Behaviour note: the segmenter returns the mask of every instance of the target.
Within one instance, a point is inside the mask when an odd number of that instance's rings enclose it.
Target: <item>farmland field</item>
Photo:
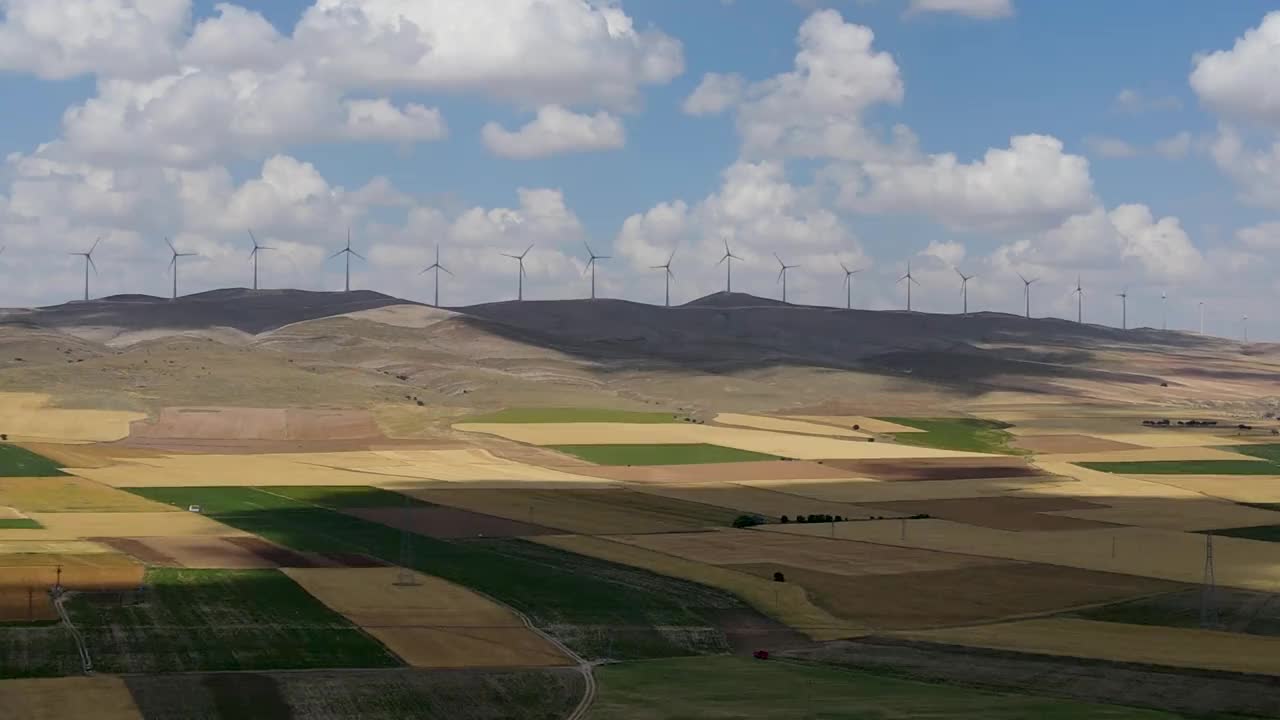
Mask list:
[[[948,450],[1002,454],[1017,454],[1024,452],[1008,445],[1012,437],[1004,430],[1011,426],[1002,422],[969,418],[910,418],[888,417],[882,420],[917,429],[924,432],[894,433],[896,443]]]
[[[1203,592],[1197,588],[1088,609],[1072,614],[1085,619],[1140,625],[1152,625],[1183,628],[1200,628],[1202,621],[1201,609]],[[1256,635],[1280,636],[1280,608],[1273,594],[1220,588],[1213,593],[1211,601],[1218,629]]]
[[[708,444],[666,444],[638,445],[625,444],[621,445],[554,445],[550,448],[601,465],[673,465],[777,460],[776,456]]]
[[[127,492],[78,477],[64,476],[60,477],[8,477],[0,479],[0,505],[18,508],[25,512],[169,512],[172,508],[147,501]]]
[[[1272,443],[1265,444],[1246,444],[1229,447],[1230,451],[1262,459],[1274,463],[1280,463],[1280,444]]]
[[[1212,530],[1212,534],[1216,535],[1269,542],[1280,542],[1280,525],[1266,525]]]
[[[0,518],[0,530],[25,529],[40,529],[44,527],[37,521],[30,518]]]
[[[787,718],[791,720],[860,720],[866,718],[967,718],[978,720],[1041,718],[1048,720],[1154,720],[1178,717],[1160,712],[930,684],[845,669],[783,661],[762,662],[736,657],[718,657],[636,662],[604,666],[596,669],[600,690],[589,716],[592,720],[659,720],[670,718],[718,720],[728,718]]]
[[[6,444],[0,444],[0,477],[48,477],[64,475],[59,465],[51,460],[14,445]]]
[[[71,677],[54,679],[11,680],[0,683],[0,707],[4,708],[7,717],[29,720],[59,720],[63,718],[93,718],[97,720],[144,720],[123,680],[111,677]]]
[[[337,510],[351,509],[414,507],[424,507],[430,504],[403,494],[369,486],[264,486],[256,489],[264,493],[278,495],[291,500]]]
[[[1275,475],[1280,473],[1280,467],[1270,462],[1246,460],[1171,460],[1098,462],[1080,462],[1081,467],[1115,474],[1138,475],[1186,474],[1191,475]]]
[[[680,422],[680,416],[674,413],[662,412],[644,412],[598,409],[568,408],[513,408],[487,414],[467,417],[464,421],[470,423],[575,423],[597,422],[654,424]]]
[[[395,656],[276,570],[194,570],[152,569],[147,576],[148,587],[143,602],[131,603],[115,594],[74,594],[67,603],[68,614],[82,634],[96,669],[103,672],[160,672],[214,670],[250,670],[340,667],[389,667],[401,664]]]
[[[0,678],[48,677],[73,675],[81,673],[80,656],[72,633],[62,625],[43,621],[31,623],[10,623],[0,624]]]

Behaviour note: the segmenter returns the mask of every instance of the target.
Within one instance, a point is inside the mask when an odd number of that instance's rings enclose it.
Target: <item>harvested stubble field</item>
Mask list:
[[[600,409],[578,408],[513,408],[466,418],[467,423],[502,423],[525,424],[556,423],[619,423],[642,424],[664,424],[681,422],[682,417],[679,413],[661,412],[646,412]]]
[[[1205,539],[1199,534],[1135,527],[1072,531],[1068,536],[1059,532],[1005,531],[940,520],[907,521],[907,534],[903,539],[900,521],[835,523],[835,537],[872,543],[964,553],[1191,583],[1202,582]],[[1271,591],[1280,585],[1280,545],[1226,537],[1217,537],[1214,543],[1216,581],[1221,586]],[[829,532],[826,526],[788,524],[762,526],[761,531],[823,536]]]
[[[436,668],[564,666],[573,662],[547,640],[528,628],[512,611],[465,588],[434,577],[413,573],[415,585],[397,585],[402,571],[398,568],[376,568],[368,569],[302,569],[285,571],[292,579],[332,609],[340,613],[387,646],[411,666]]]
[[[31,517],[41,523],[44,529],[31,531],[0,531],[0,539],[67,540],[94,537],[203,536],[210,537],[224,537],[244,534],[195,513],[194,512],[122,512],[30,513]]]
[[[495,720],[512,717],[512,708],[518,708],[521,720],[559,720],[567,716],[585,691],[581,674],[576,669],[427,671],[404,668],[356,672],[320,671],[301,673],[246,673],[201,675],[131,676],[123,679],[146,720],[221,720],[245,718],[256,720],[348,720],[356,716],[363,720]]]
[[[940,717],[976,720],[1023,720],[1030,717],[1060,720],[1173,720],[1176,716],[1153,711],[917,682],[886,675],[813,664],[782,661],[760,662],[740,657],[688,658],[609,665],[596,669],[600,690],[590,716],[594,720],[659,720],[676,717],[691,720],[718,720],[722,718],[787,718],[791,720],[860,720],[864,718],[925,718]]]
[[[90,554],[42,553],[0,553],[0,589],[21,592],[32,587],[43,593],[59,582],[69,590],[104,591],[136,588],[142,584],[145,569],[141,564],[122,554],[102,552]]]
[[[916,432],[926,432],[921,429],[888,421],[883,419],[864,416],[838,415],[794,415],[789,417],[797,420],[817,423],[852,429],[855,425],[858,426],[858,432],[874,434],[890,434]]]
[[[162,453],[151,450],[135,448],[115,443],[99,443],[77,444],[29,442],[22,442],[21,447],[51,460],[60,467],[89,468],[100,468],[139,458],[150,458],[163,457]]]
[[[796,567],[770,563],[727,566],[767,579],[782,571],[787,581],[804,587],[814,602],[836,616],[879,630],[942,627],[1042,614],[1174,590],[1183,587],[1174,583],[1130,576],[1027,563],[1004,562],[999,564],[990,563],[955,569],[858,575],[838,574],[807,567]]]
[[[721,507],[625,490],[557,490],[431,489],[404,491],[415,497],[432,503],[578,534],[605,534],[677,532],[730,525],[738,513]]]
[[[19,508],[26,512],[47,513],[72,512],[123,512],[127,513],[170,512],[172,508],[148,501],[126,492],[79,477],[65,476],[61,477],[10,477],[0,478],[0,505]]]
[[[1274,475],[1265,476],[1247,475],[1173,475],[1142,475],[1132,476],[1135,480],[1147,482],[1166,488],[1169,494],[1184,493],[1199,497],[1207,496],[1233,502],[1253,505],[1280,504],[1280,476]]]
[[[883,481],[936,481],[966,479],[983,479],[1037,477],[1044,476],[1045,472],[1022,458],[992,456],[983,458],[918,459],[908,461],[894,460],[826,460],[823,465],[846,471],[853,476],[871,478]]]
[[[66,604],[70,618],[84,637],[84,642],[97,671],[114,673],[269,669],[391,667],[400,662],[375,641],[276,570],[177,570],[156,568],[147,573],[148,588],[142,602],[134,604],[115,594],[74,594]]]
[[[147,417],[142,413],[98,410],[75,410],[50,407],[51,399],[48,395],[28,393],[0,393],[0,427],[12,440],[27,441],[73,442],[108,442],[125,438],[129,433],[130,423]]]
[[[745,480],[791,480],[845,478],[855,477],[852,473],[822,463],[807,461],[764,461],[758,462],[724,463],[709,463],[692,466],[683,465],[626,467],[622,466],[599,466],[583,468],[582,471],[602,478],[633,483],[690,485],[708,483],[720,484]]]
[[[791,518],[813,514],[839,515],[848,518],[868,518],[874,516],[897,516],[892,512],[851,504],[816,500],[780,491],[726,483],[709,483],[692,486],[655,484],[634,485],[631,489],[647,494],[730,509],[774,519],[786,516]]]
[[[1016,448],[1038,454],[1093,453],[1140,449],[1142,446],[1108,440],[1081,434],[1057,434],[1053,435],[1015,435],[1010,443]]]
[[[1085,519],[1072,515],[1052,514],[1056,511],[1087,511],[1109,509],[1103,505],[1067,497],[1028,497],[1010,496],[901,501],[869,504],[870,508],[909,516],[923,514],[936,518],[996,529],[1011,530],[1065,531],[1109,527],[1113,524],[1093,519]]]
[[[748,611],[742,601],[722,591],[624,566],[601,561],[520,540],[502,539],[447,541],[416,535],[407,536],[413,568],[483,593],[524,612],[537,625],[585,655],[597,658],[657,657],[723,651],[729,646],[725,631],[715,623],[726,610]],[[402,556],[402,534],[397,530],[345,514],[249,488],[139,488],[138,494],[178,505],[201,504],[210,515],[222,522],[301,552],[363,554],[397,564]]]
[[[613,466],[691,465],[712,463],[753,462],[777,460],[776,456],[707,444],[660,444],[650,445],[628,444],[617,445],[591,444],[587,445],[552,445],[547,447],[598,465]]]
[[[783,418],[733,413],[720,413],[715,416],[714,421],[719,424],[780,432],[848,438],[864,440],[870,435],[849,428],[820,423],[814,423],[792,418]]]
[[[203,442],[210,440],[311,440],[334,441],[357,439],[383,439],[382,434],[371,414],[367,410],[227,407],[168,407],[161,409],[157,418],[135,422],[131,425],[129,439],[131,443],[145,444],[155,440],[195,440]]]
[[[1280,512],[1204,497],[1147,498],[1141,497],[1098,497],[1091,500],[1102,507],[1050,511],[1051,514],[1117,524],[1182,531],[1196,531],[1268,525],[1280,525]]]
[[[1280,638],[1255,636],[1195,629],[1148,626],[1065,618],[1048,618],[960,628],[899,633],[903,638],[939,643],[1156,665],[1208,669],[1232,672],[1280,675]]]
[[[120,678],[97,676],[58,678],[9,680],[0,683],[0,707],[4,708],[6,717],[30,720],[144,720],[125,682]]]
[[[494,435],[518,442],[541,446],[584,445],[624,445],[709,444],[780,457],[815,460],[829,458],[852,459],[954,457],[973,457],[981,453],[951,451],[926,447],[914,447],[898,443],[873,443],[826,437],[799,435],[752,429],[683,424],[567,423],[551,423],[545,424],[463,423],[454,426],[456,430]]]

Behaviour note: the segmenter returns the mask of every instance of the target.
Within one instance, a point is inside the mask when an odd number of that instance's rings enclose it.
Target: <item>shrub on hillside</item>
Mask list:
[[[732,526],[736,528],[742,528],[751,527],[764,524],[766,522],[764,518],[757,515],[741,515],[734,519]]]

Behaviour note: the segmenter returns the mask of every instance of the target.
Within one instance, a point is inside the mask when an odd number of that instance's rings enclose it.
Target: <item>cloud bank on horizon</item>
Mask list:
[[[843,265],[860,268],[853,297],[862,308],[901,307],[899,277],[909,260],[918,279],[916,309],[958,311],[958,268],[971,275],[969,308],[1019,312],[1023,276],[1039,278],[1032,313],[1074,318],[1076,277],[1083,277],[1087,320],[1119,324],[1117,293],[1128,289],[1130,321],[1159,327],[1166,292],[1170,326],[1194,329],[1201,301],[1210,308],[1211,331],[1229,336],[1242,314],[1253,317],[1252,337],[1280,338],[1280,321],[1265,313],[1278,289],[1273,257],[1280,245],[1280,89],[1269,79],[1280,58],[1280,14],[1244,1],[1211,22],[1165,20],[1165,34],[1139,62],[1122,43],[1069,54],[1064,22],[1123,22],[1008,0],[663,4],[588,0],[289,0],[270,7],[187,0],[0,0],[0,93],[14,119],[0,135],[0,305],[49,304],[78,297],[83,279],[78,253],[102,236],[94,294],[167,291],[168,238],[193,257],[183,266],[183,292],[249,284],[248,229],[277,251],[262,258],[262,286],[341,289],[341,265],[325,262],[350,232],[368,262],[356,264],[353,285],[417,299],[431,297],[430,276],[420,276],[438,245],[450,270],[441,298],[452,306],[514,297],[516,264],[500,254],[535,246],[526,261],[528,298],[584,297],[585,241],[610,258],[599,267],[600,295],[661,303],[662,265],[675,250],[673,302],[723,289],[723,243],[734,248],[734,289],[776,297],[777,254],[793,265],[787,294],[793,302],[844,306]],[[1215,48],[1188,45],[1206,35],[1223,37]]]

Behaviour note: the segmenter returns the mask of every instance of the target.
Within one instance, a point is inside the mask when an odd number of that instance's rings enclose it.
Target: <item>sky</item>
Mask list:
[[[788,302],[874,309],[903,309],[910,263],[913,310],[960,312],[960,271],[969,276],[969,309],[1024,313],[1030,279],[1030,313],[1107,324],[1192,330],[1253,340],[1280,340],[1280,318],[1274,313],[1280,221],[1280,18],[1271,2],[944,0],[245,0],[0,0],[0,306],[33,306],[78,299],[84,291],[84,253],[97,241],[90,295],[172,292],[170,240],[181,253],[178,290],[183,294],[252,283],[250,229],[261,244],[260,287],[342,290],[347,232],[352,238],[352,287],[431,302],[436,274],[421,272],[441,253],[440,300],[446,307],[515,298],[518,254],[527,249],[525,299],[589,297],[588,244],[597,256],[597,295],[653,303],[664,302],[663,264],[671,257],[673,304],[725,289],[725,242],[733,251],[733,290],[780,298],[779,265],[786,262]]]

